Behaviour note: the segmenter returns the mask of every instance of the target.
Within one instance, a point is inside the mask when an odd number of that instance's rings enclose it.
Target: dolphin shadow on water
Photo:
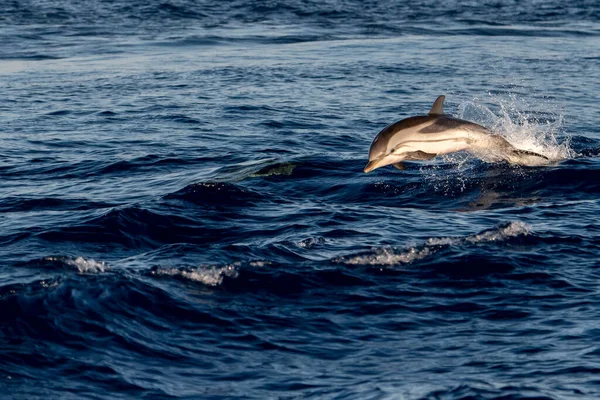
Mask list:
[[[530,151],[517,149],[500,135],[493,133],[481,125],[444,114],[443,105],[446,96],[437,97],[428,115],[415,116],[404,119],[386,127],[376,136],[371,145],[369,153],[369,161],[363,171],[367,173],[384,166],[391,165],[399,169],[404,169],[402,161],[429,160],[436,156],[466,150],[484,160],[503,161],[525,166],[537,166],[546,165],[551,162],[546,156]]]

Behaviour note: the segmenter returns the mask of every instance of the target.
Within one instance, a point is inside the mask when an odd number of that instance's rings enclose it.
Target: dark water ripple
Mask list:
[[[117,399],[344,398],[357,399],[598,399],[600,240],[599,208],[600,176],[597,97],[600,7],[596,1],[526,1],[440,2],[272,1],[112,1],[13,0],[0,2],[0,256],[0,389],[6,398]],[[447,94],[447,111],[495,128],[512,140],[560,159],[549,167],[531,168],[484,162],[464,154],[363,174],[369,143],[380,129],[404,116],[426,113],[437,94]]]

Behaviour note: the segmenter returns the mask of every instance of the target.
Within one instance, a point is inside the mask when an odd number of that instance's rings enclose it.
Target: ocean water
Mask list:
[[[0,390],[5,399],[592,399],[600,398],[600,108],[600,2],[587,0],[361,2],[357,0],[233,2],[177,0],[10,0],[0,2]],[[370,143],[384,126],[406,117],[427,112],[439,94],[446,94],[446,112],[486,125],[519,146],[552,157],[552,165],[532,168],[485,162],[464,152],[408,164],[403,172],[388,166],[364,175]]]

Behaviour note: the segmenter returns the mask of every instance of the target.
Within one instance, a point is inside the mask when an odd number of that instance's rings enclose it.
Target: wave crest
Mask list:
[[[264,198],[260,194],[251,190],[232,183],[222,182],[202,182],[189,185],[179,191],[166,195],[165,199],[177,199],[200,205],[225,206],[239,206],[252,204]]]
[[[502,226],[464,237],[447,237],[429,238],[424,244],[406,249],[398,250],[392,247],[387,247],[375,249],[370,253],[344,257],[340,257],[333,260],[334,262],[351,265],[368,265],[391,266],[402,264],[409,264],[427,257],[446,247],[492,242],[501,242],[514,237],[528,235],[532,228],[526,223],[519,221],[514,221]]]
[[[74,258],[65,256],[50,256],[42,259],[43,261],[48,262],[60,264],[62,266],[76,269],[80,273],[92,274],[99,273],[104,273],[111,268],[103,261],[98,261],[91,259],[87,259],[83,257],[79,256]]]
[[[195,268],[156,267],[152,268],[149,275],[156,276],[171,276],[202,283],[209,286],[217,286],[222,284],[224,277],[237,278],[239,274],[238,270],[240,263],[234,263],[220,267],[214,266],[202,266]]]

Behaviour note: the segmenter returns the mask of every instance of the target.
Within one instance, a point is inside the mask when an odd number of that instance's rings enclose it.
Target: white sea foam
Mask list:
[[[384,248],[374,249],[373,252],[374,253],[349,257],[341,257],[334,260],[335,262],[353,265],[375,265],[390,266],[400,264],[407,264],[425,257],[432,253],[429,247],[416,248],[414,247],[398,252],[389,246]]]
[[[102,273],[110,269],[108,265],[104,262],[91,259],[86,259],[80,256],[75,258],[67,257],[46,257],[45,260],[49,261],[60,262],[68,266],[73,267],[78,270],[79,273]]]
[[[50,288],[58,286],[59,282],[58,280],[42,280],[40,283],[41,286],[45,288]]]
[[[239,267],[239,263],[234,263],[222,267],[212,266],[202,266],[190,269],[167,267],[160,267],[152,270],[152,275],[158,275],[177,276],[211,286],[217,286],[221,284],[225,276],[228,277],[235,278],[239,275],[237,268]]]
[[[257,260],[249,263],[250,266],[253,267],[257,267],[261,268],[272,264],[270,261],[264,260]]]
[[[317,238],[310,237],[310,238],[305,239],[297,243],[298,247],[305,248],[311,248],[317,245],[325,243],[325,239],[321,237],[317,237]]]
[[[341,257],[334,259],[335,262],[353,265],[368,265],[391,266],[411,263],[425,258],[448,246],[458,246],[466,244],[471,244],[491,242],[500,242],[510,238],[529,234],[531,227],[527,224],[520,221],[515,221],[506,225],[476,234],[463,237],[446,237],[430,238],[422,245],[401,249],[395,249],[391,247],[377,248],[370,253],[353,256]]]
[[[531,226],[521,221],[514,221],[505,226],[487,231],[474,235],[469,236],[465,239],[467,242],[474,243],[497,241],[502,241],[514,237],[528,235],[531,231]]]

